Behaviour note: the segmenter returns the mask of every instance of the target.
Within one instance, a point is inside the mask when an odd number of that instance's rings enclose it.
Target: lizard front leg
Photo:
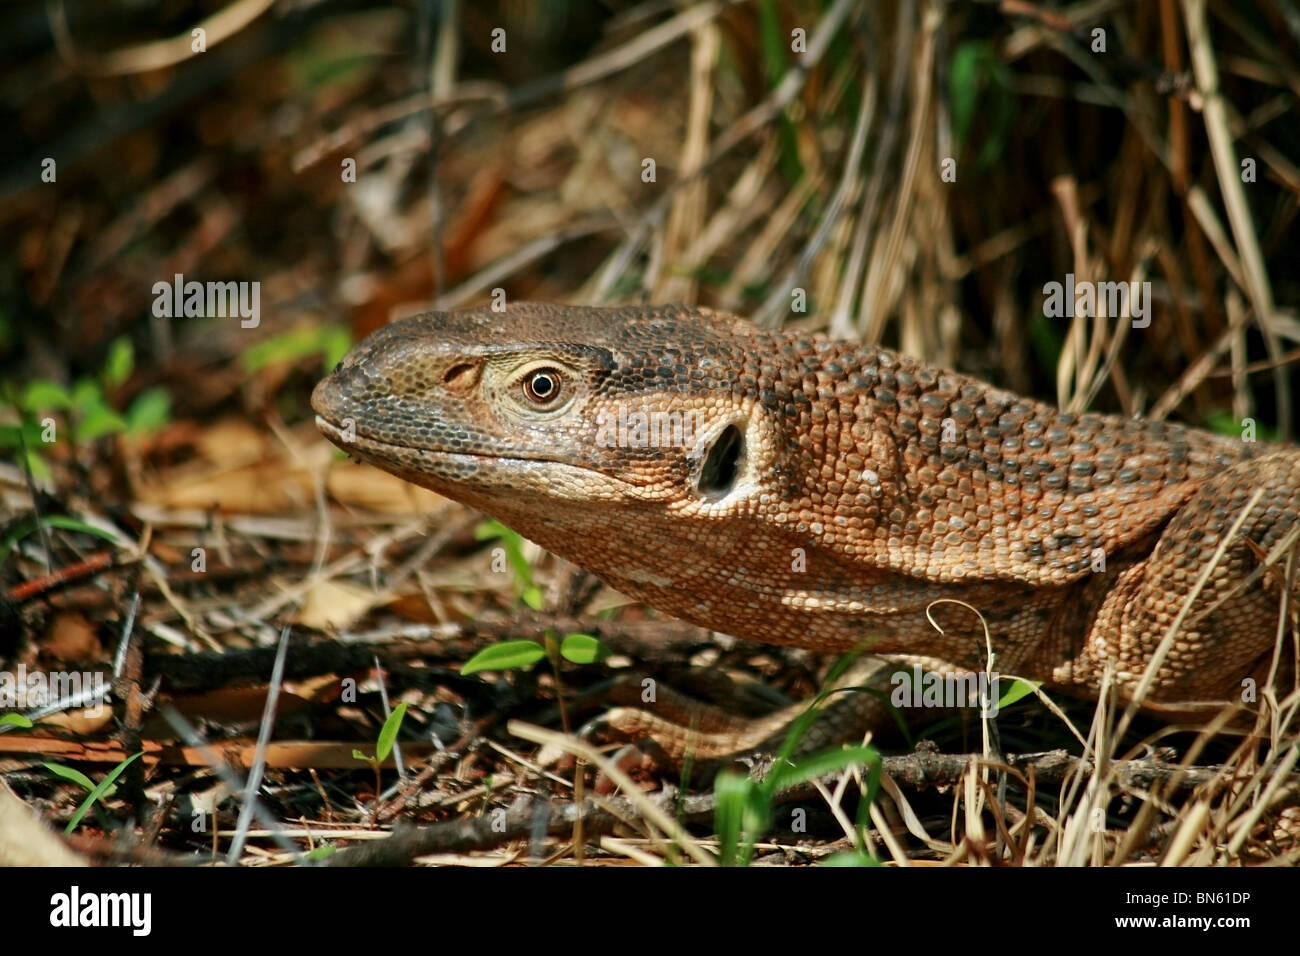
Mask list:
[[[1267,676],[1276,644],[1288,550],[1295,555],[1300,498],[1300,453],[1285,451],[1237,463],[1205,483],[1170,520],[1149,557],[1123,572],[1107,596],[1077,660],[1070,665],[1074,682],[1096,684],[1107,664],[1113,664],[1122,689],[1134,691],[1166,634],[1177,625],[1170,649],[1157,670],[1148,699],[1155,705],[1163,701],[1222,701],[1243,699],[1244,675]],[[1297,598],[1293,578],[1290,606],[1293,616]],[[1263,569],[1261,555],[1272,564]]]

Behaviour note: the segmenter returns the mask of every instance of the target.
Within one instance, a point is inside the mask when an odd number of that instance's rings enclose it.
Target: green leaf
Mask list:
[[[999,700],[998,705],[999,709],[1006,707],[1033,693],[1035,688],[1041,686],[1042,681],[1027,681],[1016,679]]]
[[[545,657],[545,648],[537,642],[529,640],[517,640],[497,643],[481,650],[462,666],[461,675],[467,675],[482,671],[501,671],[528,667]]]
[[[25,418],[20,423],[0,425],[0,447],[17,450],[25,444],[30,453],[34,453],[46,445],[43,439],[44,425],[33,418]]]
[[[74,768],[61,764],[45,762],[41,765],[57,776],[77,784],[88,792],[93,792],[95,788],[94,782],[82,772]]]
[[[159,430],[170,422],[171,408],[170,398],[165,388],[157,387],[142,392],[136,397],[126,415],[127,433],[136,436]]]
[[[985,40],[971,40],[960,44],[955,50],[950,61],[948,98],[951,109],[954,136],[959,149],[965,146],[969,134],[976,129],[981,131],[984,139],[976,161],[977,168],[984,169],[999,158],[1004,150],[1008,132],[1015,120],[1016,103],[1011,87],[1010,73],[996,48]]]
[[[346,351],[349,335],[345,327],[335,324],[293,330],[283,334],[265,339],[246,349],[241,357],[241,364],[247,372],[254,372],[273,364],[296,361],[316,355],[323,355],[331,368]]]
[[[352,346],[352,338],[347,328],[342,325],[329,325],[322,329],[321,341],[325,371],[331,370],[339,363]]]
[[[402,701],[393,710],[385,721],[378,738],[375,759],[381,763],[386,760],[391,752],[401,724],[407,709],[407,702]]]
[[[789,766],[799,742],[821,715],[824,702],[831,693],[849,693],[858,692],[856,688],[842,688],[834,692],[822,691],[812,703],[791,724],[781,748],[778,752],[775,762],[775,766]],[[851,653],[840,656],[826,676],[827,685],[833,685],[851,665],[857,655]],[[769,775],[768,781],[774,785],[774,779]]]
[[[949,97],[952,114],[953,130],[959,144],[964,142],[967,134],[973,124],[980,83],[979,78],[980,61],[985,56],[985,41],[972,40],[961,43],[953,53],[949,69]]]
[[[322,846],[310,851],[304,855],[304,861],[317,862],[330,856],[337,852],[337,847],[333,846]]]
[[[824,775],[841,771],[853,766],[863,766],[880,763],[880,755],[874,748],[865,745],[821,752],[810,756],[795,764],[775,767],[765,784],[771,787],[773,791],[787,788]]]
[[[366,762],[374,762],[374,758],[370,755],[364,753],[358,749],[354,748],[352,751],[352,756],[354,759]]]
[[[782,30],[775,0],[760,0],[757,7],[760,41],[769,88],[775,89],[784,75],[787,67],[786,60],[788,53],[788,39]]]
[[[134,368],[134,352],[132,344],[129,338],[123,336],[114,340],[110,347],[102,374],[102,380],[105,388],[110,390],[118,388],[124,384],[130,377]]]
[[[757,7],[760,44],[762,51],[768,88],[775,91],[788,69],[788,58],[792,56],[790,35],[782,29],[776,0],[761,0]],[[787,107],[778,117],[777,125],[781,146],[780,160],[782,172],[791,183],[797,182],[802,172],[802,164],[799,158],[797,133]]]
[[[38,526],[34,518],[21,523],[8,534],[0,543],[0,567],[7,562],[13,550],[19,541],[36,530]]]
[[[1240,441],[1245,439],[1245,424],[1229,411],[1218,411],[1206,416],[1205,427],[1218,434],[1233,438]],[[1255,422],[1255,438],[1266,441],[1276,441],[1280,439],[1276,429]]]
[[[88,795],[70,821],[65,829],[65,835],[70,835],[93,804],[103,796],[112,786],[125,769],[133,762],[143,755],[144,751],[140,751],[117,765]]]
[[[105,404],[95,404],[83,410],[82,415],[74,430],[78,442],[90,442],[106,436],[123,432],[127,429],[127,423],[120,415]]]
[[[21,405],[23,409],[33,413],[46,412],[58,409],[66,409],[72,406],[73,400],[72,394],[62,386],[50,380],[40,379],[29,383],[22,397]]]
[[[524,540],[521,535],[495,519],[491,519],[480,523],[475,529],[475,540],[500,539],[507,561],[515,577],[520,600],[534,610],[541,610],[544,605],[544,599],[541,591],[534,586],[532,570],[523,552]]]
[[[118,536],[112,532],[68,516],[58,515],[50,515],[43,519],[46,525],[56,528],[93,535],[104,539],[115,544],[120,544],[121,542]]]
[[[16,713],[8,713],[0,716],[0,726],[5,725],[13,726],[26,729],[34,726],[32,721],[23,715]]]
[[[821,862],[819,866],[836,867],[877,867],[881,865],[880,861],[870,854],[856,850],[835,853]]]
[[[532,586],[532,569],[523,553],[523,539],[521,535],[495,519],[491,519],[476,525],[475,534],[476,540],[489,540],[498,537],[506,553],[507,560],[522,588]]]
[[[715,829],[721,844],[723,865],[732,866],[747,862],[753,841],[767,830],[770,820],[770,809],[764,804],[756,783],[751,778],[725,769],[715,778]]]
[[[118,537],[111,532],[67,516],[51,515],[43,518],[44,523],[49,527],[89,534],[105,539],[116,545],[121,543]],[[35,532],[38,528],[36,520],[30,519],[18,524],[0,543],[0,565],[4,564],[8,559],[12,550],[20,540]]]
[[[1041,308],[1029,315],[1029,342],[1034,356],[1033,361],[1046,368],[1053,369],[1057,367],[1064,345],[1064,337],[1059,320],[1045,316]]]
[[[504,536],[513,532],[500,522],[494,519],[487,519],[475,525],[474,534],[475,540],[482,541]]]
[[[53,475],[52,471],[35,450],[29,450],[27,454],[27,464],[33,476],[36,478],[47,481],[52,479]],[[4,563],[1,559],[0,563]]]
[[[590,664],[607,658],[613,653],[594,636],[582,633],[572,633],[565,636],[560,647],[560,655],[574,664]]]
[[[1228,411],[1222,410],[1207,415],[1203,426],[1217,434],[1236,437],[1241,434],[1241,426],[1235,415]]]
[[[71,407],[78,411],[83,412],[97,405],[106,404],[102,389],[98,383],[92,379],[83,377],[74,384],[71,395]]]
[[[286,48],[282,63],[278,67],[290,88],[296,92],[321,94],[320,88],[364,80],[373,72],[373,56],[368,55],[369,43],[364,31],[319,29],[304,32],[299,41]]]
[[[21,407],[12,385],[6,384],[3,389],[8,403],[18,411],[20,419],[17,423],[0,425],[0,448],[9,450],[20,467],[24,463],[33,476],[46,481],[52,477],[51,471],[42,458],[42,452],[49,445],[45,440],[47,427],[42,423],[49,413],[39,413],[43,421],[38,421],[33,415]]]

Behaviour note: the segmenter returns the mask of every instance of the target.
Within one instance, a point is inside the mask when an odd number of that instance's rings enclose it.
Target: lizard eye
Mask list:
[[[557,369],[548,367],[535,369],[527,374],[522,381],[523,391],[528,400],[536,405],[544,407],[554,405],[561,396],[563,379],[561,374]]]

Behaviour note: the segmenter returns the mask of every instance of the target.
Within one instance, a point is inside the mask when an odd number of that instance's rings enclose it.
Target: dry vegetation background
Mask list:
[[[625,603],[558,561],[527,552],[539,598],[524,608],[519,575],[493,573],[475,515],[336,457],[314,431],[306,396],[342,348],[395,315],[484,302],[490,294],[581,303],[686,301],[881,342],[1068,406],[1177,418],[1237,433],[1248,416],[1269,436],[1292,437],[1300,355],[1300,65],[1300,12],[1290,0],[1003,2],[427,2],[49,2],[6,6],[0,98],[6,129],[0,198],[0,361],[6,386],[0,430],[0,667],[95,669],[114,681],[114,709],[98,718],[69,714],[0,735],[0,774],[10,790],[62,828],[86,793],[42,764],[73,764],[94,779],[142,750],[68,844],[93,859],[279,862],[410,819],[447,825],[388,859],[571,859],[572,768],[547,778],[505,720],[558,725],[550,673],[460,676],[459,664],[490,641],[576,631],[598,634],[616,657],[564,673],[573,693],[636,666],[753,713],[814,691],[828,662],[797,652],[728,644]],[[885,859],[1036,862],[1290,862],[1297,850],[1276,834],[1296,796],[1294,735],[1200,747],[1140,721],[1118,755],[1148,734],[1200,769],[1150,778],[1106,776],[1113,802],[1085,794],[1069,761],[1008,801],[983,788],[914,786],[873,823],[898,833],[874,849]],[[1152,324],[1044,317],[1044,283],[1082,279],[1151,281]],[[597,859],[648,861],[673,854],[644,804],[601,798],[585,834]],[[258,281],[262,321],[152,315],[155,282]],[[803,794],[817,839],[776,834],[759,858],[799,863],[850,845],[821,796]],[[401,736],[406,775],[377,778],[351,751],[372,750],[389,699],[411,702]],[[1012,753],[1079,748],[1041,711],[1006,714],[1002,745]],[[270,746],[254,758],[275,647],[286,624],[293,635]],[[712,807],[706,788],[695,804],[668,802],[707,855]],[[244,776],[260,766],[262,817],[235,837]],[[932,734],[947,755],[979,750],[977,730],[951,725]],[[1097,804],[1111,815],[1104,835],[1078,829]],[[509,810],[506,835],[486,825],[498,807]],[[40,421],[57,420],[59,441],[42,442]]]

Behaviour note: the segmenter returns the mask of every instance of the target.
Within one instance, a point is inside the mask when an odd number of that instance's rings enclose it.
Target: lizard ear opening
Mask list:
[[[738,426],[730,423],[717,436],[702,461],[697,485],[700,492],[710,497],[721,497],[727,495],[735,484],[745,448],[744,436]]]

